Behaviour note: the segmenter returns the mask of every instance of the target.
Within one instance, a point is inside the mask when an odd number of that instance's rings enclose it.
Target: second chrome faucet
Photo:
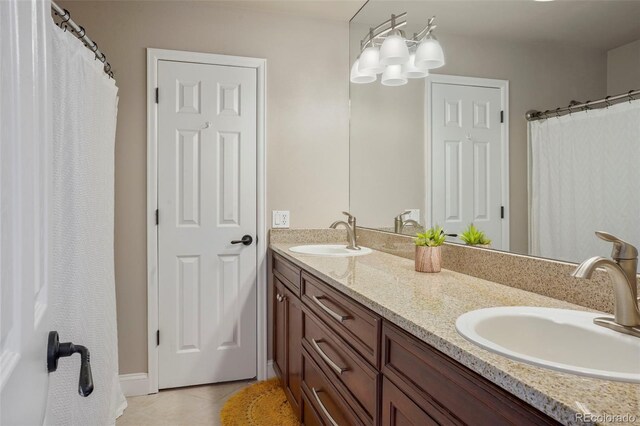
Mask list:
[[[347,216],[347,222],[343,221],[334,221],[329,227],[335,229],[341,225],[345,227],[347,231],[348,241],[347,249],[356,250],[362,249],[357,245],[356,226],[356,217],[347,212],[341,212]]]

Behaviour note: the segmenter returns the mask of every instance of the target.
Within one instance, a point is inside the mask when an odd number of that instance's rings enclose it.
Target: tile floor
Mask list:
[[[116,426],[145,426],[168,425],[176,426],[189,425],[220,425],[220,410],[229,397],[239,390],[256,381],[249,380],[209,385],[197,386],[174,389],[164,390],[156,394],[127,398],[128,406],[124,413],[116,422]]]

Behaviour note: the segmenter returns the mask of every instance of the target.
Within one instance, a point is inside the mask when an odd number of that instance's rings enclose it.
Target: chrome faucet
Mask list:
[[[614,318],[608,317],[595,318],[593,323],[633,336],[640,337],[640,310],[638,306],[637,285],[638,250],[632,245],[606,232],[597,231],[596,235],[601,239],[613,243],[612,259],[597,256],[588,259],[578,266],[572,274],[573,277],[590,279],[595,268],[602,267],[607,271],[614,285]]]
[[[347,222],[343,221],[336,221],[331,224],[330,228],[336,229],[338,225],[342,225],[346,228],[348,237],[348,242],[347,249],[358,250],[362,249],[357,245],[356,238],[356,217],[347,212],[341,212],[348,217]]]
[[[394,217],[394,233],[402,233],[405,227],[409,226],[413,226],[420,230],[425,228],[416,221],[412,219],[404,220],[403,217],[411,213],[410,211],[406,211]]]

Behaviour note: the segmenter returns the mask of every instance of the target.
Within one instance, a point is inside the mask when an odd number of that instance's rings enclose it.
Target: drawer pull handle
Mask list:
[[[312,388],[312,390],[314,397],[321,409],[326,418],[328,419],[332,426],[339,426],[338,424],[332,417],[320,399],[318,392],[316,388]]]
[[[333,318],[338,321],[342,323],[352,317],[345,315],[341,315],[332,310],[320,301],[320,300],[317,296],[313,295],[312,300],[323,310]]]
[[[311,339],[312,344],[316,351],[325,362],[335,371],[339,374],[341,374],[349,369],[338,366],[333,360],[331,360],[328,356],[320,347],[318,343],[322,343],[322,340]]]

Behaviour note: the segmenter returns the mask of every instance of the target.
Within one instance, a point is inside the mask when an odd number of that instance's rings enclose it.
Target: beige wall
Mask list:
[[[510,95],[509,165],[510,169],[510,250],[525,254],[528,250],[527,149],[527,123],[524,117],[527,110],[533,109],[544,110],[566,105],[573,99],[585,100],[602,98],[606,93],[607,70],[606,52],[592,49],[580,49],[565,45],[544,43],[518,43],[505,40],[471,38],[439,33],[438,37],[444,49],[447,64],[433,73],[509,80]],[[423,119],[424,80],[417,80],[399,88],[382,88],[379,82],[366,85],[352,85],[351,120],[351,173],[364,178],[352,181],[350,197],[352,211],[359,217],[359,225],[377,227],[382,223],[393,224],[392,219],[400,210],[414,206],[424,206],[424,123]],[[352,33],[357,43],[363,31],[356,28]]]
[[[120,97],[116,143],[116,179],[115,246],[120,368],[121,373],[147,372],[146,251],[146,48],[150,47],[267,58],[267,150],[268,162],[267,209],[290,210],[292,227],[323,227],[335,220],[348,205],[348,23],[300,18],[289,15],[222,7],[210,2],[163,1],[157,2],[140,1],[98,2],[62,2],[106,54],[114,68]]]
[[[612,49],[607,54],[607,91],[609,95],[615,95],[627,92],[630,90],[635,90],[640,89],[640,40]]]

